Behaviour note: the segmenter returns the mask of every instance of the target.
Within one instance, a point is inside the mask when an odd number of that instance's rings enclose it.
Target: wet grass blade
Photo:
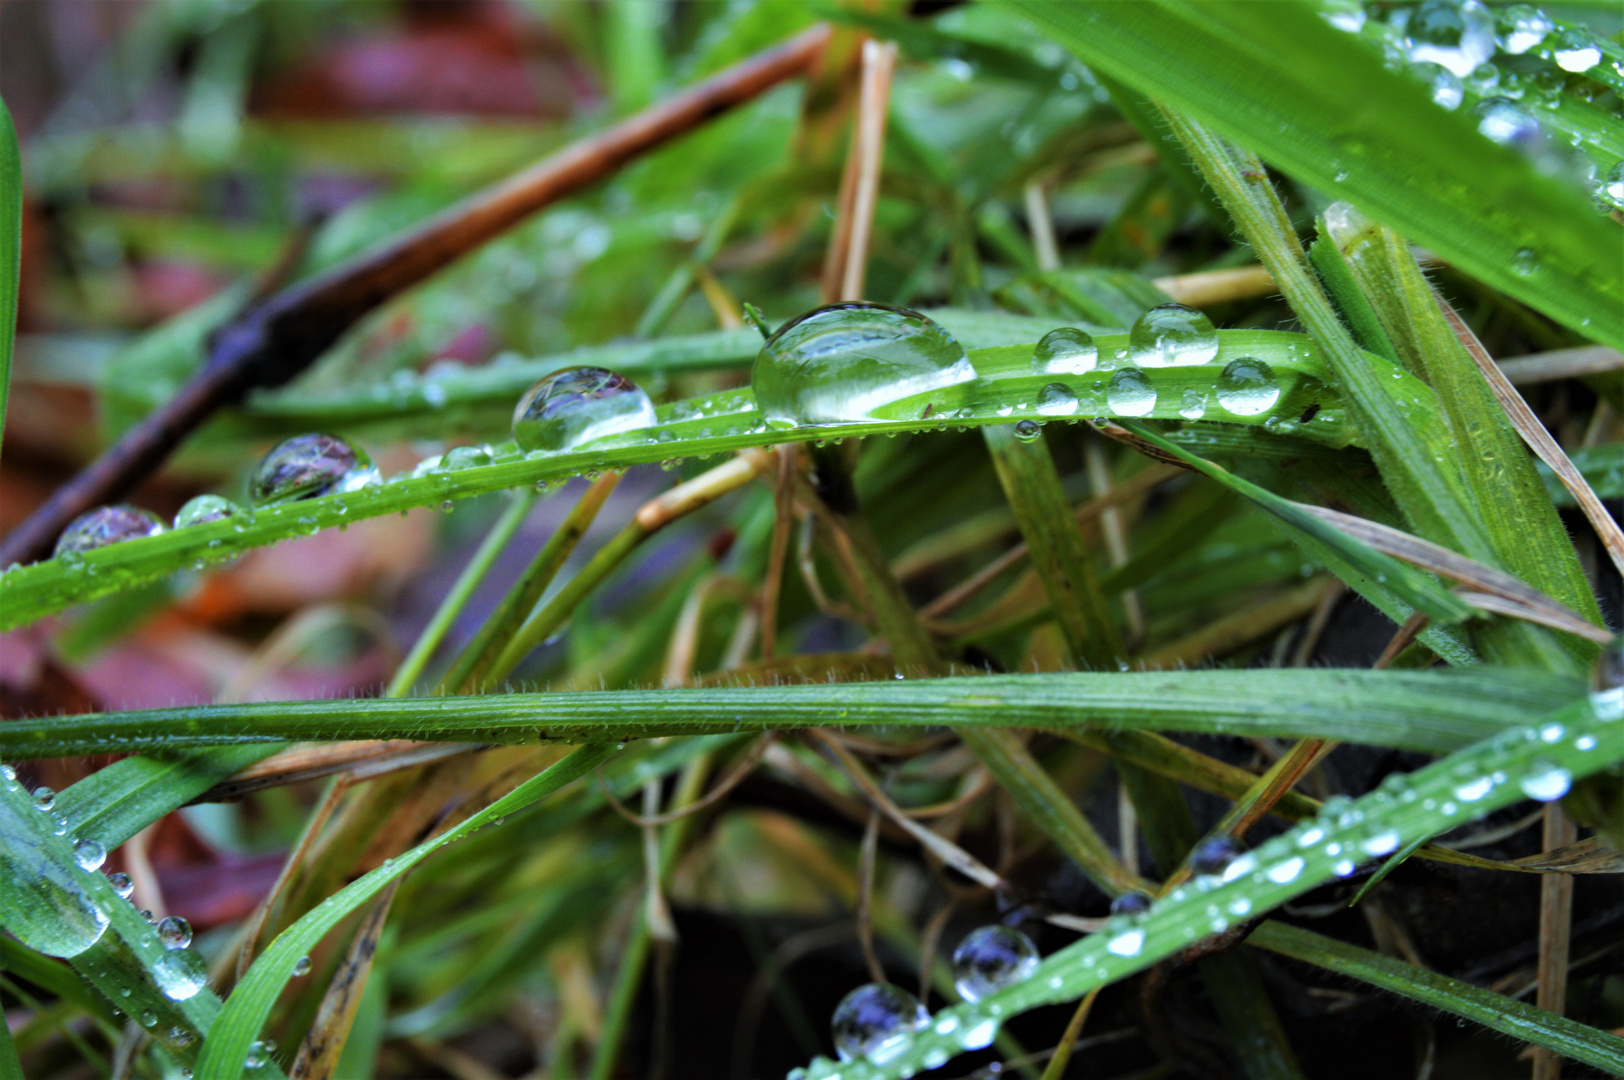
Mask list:
[[[1351,808],[1321,815],[1233,860],[1218,874],[1202,876],[1158,899],[1148,913],[1110,925],[1046,957],[1031,976],[972,1003],[945,1009],[883,1064],[814,1062],[808,1080],[829,1077],[836,1069],[845,1080],[889,1080],[917,1075],[966,1049],[961,1033],[990,1023],[994,1028],[1031,1009],[1077,1000],[1099,986],[1118,982],[1203,939],[1253,919],[1321,885],[1355,873],[1360,862],[1391,853],[1418,838],[1433,836],[1526,798],[1516,778],[1562,770],[1574,781],[1615,765],[1624,754],[1601,747],[1617,744],[1617,727],[1624,722],[1624,689],[1579,699],[1541,717],[1534,726],[1517,725],[1354,801]],[[1611,1054],[1611,1037],[1597,1031],[1589,1040],[1592,1050]]]
[[[295,964],[336,924],[435,851],[541,799],[592,770],[615,753],[609,745],[584,746],[456,827],[392,859],[330,896],[276,938],[237,985],[204,1042],[197,1066],[198,1075],[209,1077],[238,1075],[282,988],[293,975]]]
[[[1471,671],[1235,670],[1038,674],[731,688],[534,693],[389,700],[250,703],[17,720],[0,725],[0,755],[13,760],[80,754],[116,747],[133,751],[304,740],[333,741],[406,737],[434,741],[520,744],[868,725],[933,726],[1058,727],[1087,724],[1119,729],[1290,737],[1329,737],[1443,754],[1517,723],[1580,688],[1578,680],[1536,671],[1499,671],[1480,668]]]
[[[1425,85],[1408,75],[1386,70],[1376,49],[1325,22],[1316,4],[1258,4],[1231,0],[1049,3],[1042,0],[1002,0],[1001,4],[1085,62],[1158,101],[1187,112],[1253,149],[1294,177],[1356,205],[1474,276],[1599,342],[1624,347],[1624,268],[1617,256],[1617,242],[1585,198],[1556,179],[1540,175],[1530,160],[1479,135],[1467,117],[1431,106]],[[1536,253],[1538,271],[1521,275],[1514,270],[1523,251]]]
[[[165,752],[160,756],[123,758],[76,783],[57,795],[57,810],[67,818],[71,832],[78,838],[98,841],[109,851],[166,814],[182,806],[243,769],[276,753],[281,747],[277,742],[203,750]]]
[[[1552,1050],[1566,1057],[1616,1075],[1624,1075],[1624,1039],[1503,995],[1297,927],[1271,920],[1263,923],[1247,938],[1250,944],[1359,980],[1482,1025],[1516,1039]]]

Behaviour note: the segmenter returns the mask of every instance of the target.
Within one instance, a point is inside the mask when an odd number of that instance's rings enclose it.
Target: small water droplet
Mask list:
[[[752,367],[751,386],[768,426],[781,429],[877,419],[916,417],[928,406],[939,415],[952,403],[944,395],[953,388],[971,382],[977,376],[962,346],[944,329],[918,312],[876,304],[846,303],[817,308],[784,325],[764,345]]]
[[[1295,880],[1299,876],[1305,865],[1305,860],[1299,856],[1294,856],[1268,869],[1267,875],[1270,880],[1278,884],[1287,884]]]
[[[139,1021],[142,1027],[150,1029],[156,1025],[158,1018],[155,1012],[148,1010],[141,1012],[139,1017]]]
[[[174,1001],[184,1001],[194,996],[207,983],[207,970],[203,961],[196,951],[186,948],[170,948],[156,960],[151,969],[154,981],[167,998]]]
[[[1495,97],[1482,100],[1473,108],[1478,120],[1478,131],[1494,142],[1516,148],[1530,154],[1537,153],[1544,145],[1544,130],[1536,119],[1528,112],[1504,97]]]
[[[53,809],[56,799],[56,793],[51,787],[41,785],[32,790],[32,798],[35,809],[43,812],[47,812]]]
[[[120,898],[128,899],[133,892],[133,879],[125,872],[116,872],[108,875],[108,880],[114,891]]]
[[[1528,277],[1537,272],[1541,264],[1541,258],[1538,252],[1531,248],[1525,248],[1517,249],[1513,256],[1510,265],[1512,272],[1521,277]]]
[[[1157,399],[1157,391],[1148,374],[1136,368],[1124,368],[1115,372],[1111,378],[1107,391],[1107,405],[1117,415],[1135,417],[1148,415],[1154,410]]]
[[[1206,399],[1204,393],[1194,388],[1186,388],[1182,393],[1181,403],[1179,410],[1180,415],[1188,420],[1199,420],[1204,416],[1206,409]]]
[[[321,433],[311,433],[290,438],[272,449],[257,466],[249,482],[249,502],[256,507],[275,505],[331,494],[355,491],[380,481],[379,472],[364,452],[339,437]]]
[[[1145,936],[1143,929],[1133,928],[1116,934],[1108,939],[1106,947],[1107,951],[1115,955],[1126,957],[1138,956],[1142,948]]]
[[[74,857],[77,864],[86,871],[97,871],[106,859],[105,847],[100,843],[91,839],[84,839],[77,842],[74,847]]]
[[[859,987],[846,995],[836,1007],[832,1024],[834,1044],[841,1060],[849,1062],[864,1058],[875,1059],[876,1054],[887,1056],[904,1049],[914,1034],[929,1024],[929,1015],[917,998],[898,987],[888,984],[870,983]]]
[[[299,958],[295,963],[292,970],[293,977],[300,977],[308,974],[311,969],[311,958],[307,955]]]
[[[1464,76],[1493,55],[1496,42],[1493,15],[1477,0],[1428,0],[1412,11],[1406,27],[1409,38],[1409,57],[1412,61],[1438,63],[1457,76]]]
[[[189,1030],[183,1027],[177,1025],[171,1027],[168,1034],[171,1041],[180,1046],[186,1046],[192,1043],[196,1036]]]
[[[1528,773],[1520,779],[1520,786],[1526,797],[1543,802],[1549,802],[1564,797],[1572,786],[1572,775],[1566,768],[1547,762],[1535,762]]]
[[[1038,396],[1037,411],[1044,416],[1064,416],[1075,415],[1079,409],[1079,400],[1072,390],[1063,384],[1053,383],[1044,387]]]
[[[1218,874],[1223,872],[1242,851],[1239,845],[1231,836],[1221,835],[1203,841],[1194,848],[1189,857],[1190,868],[1197,874]]]
[[[1452,111],[1460,105],[1464,98],[1464,90],[1461,80],[1451,71],[1438,64],[1429,62],[1422,62],[1414,65],[1414,74],[1428,83],[1433,102],[1443,108]]]
[[[192,931],[188,921],[178,916],[165,916],[157,925],[157,933],[160,940],[168,950],[185,949],[190,945],[192,938]]]
[[[1599,64],[1602,58],[1601,50],[1582,29],[1575,27],[1565,29],[1559,33],[1551,46],[1551,57],[1562,70],[1572,73],[1582,73]]]
[[[1175,302],[1152,308],[1141,315],[1130,330],[1129,351],[1133,363],[1142,367],[1181,366],[1202,364],[1215,359],[1219,349],[1219,340],[1212,321],[1201,311]]]
[[[1257,416],[1273,407],[1280,397],[1280,388],[1272,369],[1265,361],[1250,357],[1242,357],[1231,361],[1225,366],[1219,378],[1217,396],[1224,408],[1236,416]]]
[[[1152,898],[1146,893],[1139,891],[1128,891],[1114,898],[1110,905],[1110,910],[1113,915],[1132,915],[1141,914],[1149,910],[1152,905]]]
[[[1463,802],[1475,802],[1488,795],[1494,786],[1491,778],[1485,776],[1458,787],[1455,792],[1456,798]]]
[[[1388,854],[1396,850],[1400,843],[1400,837],[1396,831],[1387,830],[1365,840],[1361,846],[1365,853],[1372,856],[1380,856]]]
[[[966,1001],[976,1002],[1002,988],[1029,977],[1040,961],[1037,950],[1026,934],[1011,927],[1000,925],[990,925],[976,929],[965,937],[953,954],[952,963],[956,989]]]
[[[995,1017],[970,1017],[967,1021],[958,1041],[960,1046],[966,1050],[979,1050],[991,1045],[996,1039],[1000,1024]]]
[[[1501,46],[1508,54],[1521,55],[1540,45],[1555,28],[1553,21],[1533,5],[1523,3],[1512,5],[1504,10],[1500,17],[1501,35],[1500,40]]]
[[[1014,433],[1016,438],[1024,442],[1034,442],[1041,436],[1041,425],[1036,421],[1029,419],[1024,419],[1017,422],[1014,426]]]
[[[232,518],[244,512],[237,504],[221,496],[212,494],[203,494],[195,497],[185,503],[175,515],[173,527],[177,529]]]
[[[1091,335],[1079,328],[1061,327],[1047,333],[1036,345],[1033,356],[1036,372],[1047,374],[1081,374],[1094,370],[1098,362],[1098,349]]]
[[[57,541],[53,553],[56,558],[81,554],[119,542],[159,535],[166,530],[160,518],[148,511],[126,503],[96,508],[77,517],[64,531]]]

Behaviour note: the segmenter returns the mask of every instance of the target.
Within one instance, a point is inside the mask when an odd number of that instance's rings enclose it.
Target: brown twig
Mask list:
[[[238,401],[252,388],[281,386],[299,373],[367,313],[546,206],[605,177],[655,147],[801,73],[815,63],[829,37],[828,27],[820,25],[750,58],[596,136],[584,140],[445,211],[414,230],[310,280],[295,285],[246,310],[217,334],[202,369],[179,393],[126,434],[0,542],[0,566],[41,558],[72,519],[93,507],[117,499],[158,466],[181,441],[219,407]]]
[[[1539,1008],[1558,1015],[1564,1014],[1566,984],[1568,979],[1573,889],[1573,879],[1569,874],[1553,873],[1541,878],[1537,1004]],[[1543,850],[1549,852],[1574,844],[1577,830],[1572,821],[1565,816],[1559,802],[1546,805],[1543,835]],[[1535,1048],[1532,1080],[1558,1080],[1561,1069],[1561,1056],[1543,1048]]]

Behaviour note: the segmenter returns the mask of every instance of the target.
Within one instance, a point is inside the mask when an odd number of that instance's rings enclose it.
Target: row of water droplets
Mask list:
[[[876,304],[848,303],[818,308],[786,324],[766,341],[752,368],[751,387],[759,416],[769,428],[782,430],[829,425],[933,417],[940,423],[970,415],[962,392],[980,377],[960,343],[940,325],[913,311]],[[1079,418],[1096,415],[1144,417],[1156,409],[1161,395],[1153,369],[1210,364],[1220,351],[1217,333],[1206,314],[1182,304],[1166,304],[1147,311],[1133,324],[1126,347],[1105,358],[1087,331],[1064,326],[1047,334],[1032,350],[1030,374],[1052,378],[1030,402],[999,408],[1002,416],[1030,407],[1040,418]],[[642,440],[660,422],[648,393],[621,374],[592,366],[557,370],[532,385],[516,403],[511,430],[520,453],[535,457]],[[247,508],[213,493],[190,500],[174,518],[176,529],[228,519],[243,528],[256,508],[355,491],[382,482],[366,453],[338,436],[312,433],[285,440],[262,459],[249,479]],[[57,540],[56,557],[82,563],[82,554],[117,542],[161,534],[167,528],[155,514],[122,504],[97,508],[77,518]],[[1216,403],[1232,417],[1255,417],[1271,409],[1281,392],[1270,364],[1253,356],[1228,361],[1215,378]],[[419,464],[412,478],[493,464],[497,456],[490,446],[461,446]],[[1206,391],[1185,388],[1177,410],[1187,419],[1200,419],[1209,411]],[[1015,425],[1020,438],[1037,438],[1041,419],[1024,418]],[[703,421],[705,415],[679,406],[671,410],[671,420]]]
[[[0,822],[10,843],[0,846],[0,862],[17,864],[5,867],[9,880],[33,882],[35,896],[16,899],[23,903],[36,902],[35,919],[12,918],[8,927],[24,944],[44,954],[66,958],[76,957],[100,941],[113,920],[88,884],[88,875],[99,873],[108,855],[105,846],[95,839],[69,837],[69,823],[57,804],[57,792],[41,785],[26,794],[36,812],[45,818],[53,835],[66,837],[72,846],[74,870],[46,858],[26,866],[18,864],[13,845],[22,843],[28,829],[20,823]],[[186,919],[173,915],[156,918],[150,910],[141,909],[140,914],[152,928],[164,951],[144,966],[153,983],[166,999],[179,1004],[192,998],[207,985],[207,964],[192,946],[194,932]],[[105,880],[116,897],[133,905],[134,881],[126,872],[107,873]],[[167,1043],[184,1047],[196,1040],[196,1032],[174,1024],[164,1033]],[[13,767],[0,763],[0,782],[10,794],[23,791]],[[275,1044],[257,1042],[247,1062],[250,1068],[265,1064]],[[132,1012],[132,1018],[149,1031],[158,1027],[159,1015],[149,1007]],[[112,1001],[115,1016],[122,1014],[135,990],[126,984],[118,992],[122,1000]],[[311,969],[308,956],[295,964],[294,975],[304,975]],[[12,800],[0,800],[0,818],[11,812]]]
[[[1353,876],[1361,864],[1395,855],[1407,839],[1390,820],[1399,807],[1413,807],[1431,816],[1466,820],[1482,816],[1485,801],[1517,773],[1516,789],[1521,796],[1546,803],[1564,797],[1573,785],[1572,771],[1543,755],[1556,756],[1559,749],[1591,753],[1601,745],[1597,734],[1552,720],[1531,727],[1507,730],[1491,742],[1496,755],[1520,757],[1518,764],[1463,760],[1447,767],[1441,795],[1422,794],[1414,777],[1394,772],[1363,800],[1334,795],[1324,802],[1313,820],[1249,853],[1226,834],[1206,840],[1192,851],[1188,861],[1193,878],[1158,899],[1134,891],[1117,897],[1102,931],[1105,959],[1087,952],[1080,964],[1109,979],[1108,957],[1135,958],[1145,949],[1145,920],[1164,905],[1179,906],[1212,894],[1199,918],[1182,929],[1187,942],[1228,930],[1262,913],[1248,896],[1225,888],[1244,879],[1257,886],[1290,886],[1302,879],[1313,859],[1340,879]],[[963,1051],[984,1048],[994,1041],[1006,1010],[984,998],[1038,976],[1039,955],[1029,939],[1014,928],[999,925],[980,928],[966,937],[952,957],[955,986],[969,1006],[931,1016],[915,996],[890,984],[867,983],[848,994],[834,1012],[832,1031],[839,1062],[821,1058],[789,1074],[789,1080],[840,1080],[845,1065],[855,1063],[882,1067],[898,1060],[924,1032],[932,1032]],[[1624,721],[1624,688],[1615,687],[1593,694],[1587,703],[1590,717],[1606,725]],[[936,1043],[923,1057],[924,1068],[937,1069],[948,1061],[948,1052]],[[1049,975],[1045,987],[1056,994],[1066,989],[1062,976]]]
[[[1617,88],[1624,79],[1624,65],[1606,58],[1598,41],[1582,27],[1563,27],[1531,4],[1514,4],[1494,12],[1477,0],[1428,0],[1424,4],[1388,8],[1384,18],[1366,17],[1364,9],[1352,6],[1331,15],[1332,22],[1377,43],[1389,68],[1409,71],[1428,84],[1434,101],[1443,108],[1457,110],[1471,96],[1478,130],[1489,139],[1525,153],[1541,172],[1566,179],[1588,192],[1604,210],[1624,210],[1624,161],[1610,161],[1603,170],[1588,152],[1580,135],[1561,132],[1562,119],[1554,114],[1566,97],[1585,101],[1615,118],[1621,108]]]

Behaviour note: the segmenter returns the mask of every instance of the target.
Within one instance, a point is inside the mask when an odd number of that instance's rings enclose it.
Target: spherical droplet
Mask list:
[[[133,879],[125,872],[115,872],[108,876],[109,883],[120,898],[128,899],[133,892]]]
[[[1512,5],[1503,10],[1500,16],[1501,46],[1508,54],[1519,55],[1529,51],[1542,43],[1555,27],[1551,19],[1533,5],[1521,3]]]
[[[1544,143],[1544,131],[1538,121],[1528,112],[1503,96],[1481,100],[1474,108],[1480,133],[1495,142],[1516,148],[1530,154],[1538,153]]]
[[[1464,88],[1460,79],[1448,69],[1438,64],[1430,62],[1422,62],[1414,65],[1414,73],[1428,84],[1433,102],[1445,109],[1452,111],[1458,107],[1464,98]]]
[[[468,468],[488,466],[493,462],[493,453],[491,447],[484,445],[466,445],[453,448],[443,455],[439,465],[439,471],[456,471]]]
[[[1040,392],[1037,403],[1037,411],[1043,416],[1066,416],[1075,415],[1079,409],[1079,402],[1075,393],[1065,385],[1058,383],[1053,383],[1044,387]]]
[[[1487,8],[1475,0],[1428,0],[1411,13],[1407,27],[1410,39],[1409,56],[1412,61],[1437,63],[1457,76],[1465,75],[1492,56],[1495,48],[1494,18]]]
[[[1537,761],[1531,767],[1531,771],[1521,778],[1519,784],[1523,792],[1528,798],[1543,802],[1550,802],[1561,798],[1567,794],[1572,784],[1572,775],[1567,769],[1549,762]]]
[[[1181,304],[1171,303],[1152,308],[1139,317],[1130,330],[1129,341],[1130,362],[1142,367],[1197,365],[1214,360],[1219,350],[1218,335],[1211,320],[1201,311]]]
[[[1036,345],[1033,356],[1036,372],[1048,374],[1081,374],[1094,370],[1098,361],[1098,349],[1092,337],[1086,331],[1072,327],[1061,327],[1047,333]]]
[[[76,518],[59,537],[54,550],[55,557],[87,552],[119,542],[158,535],[166,530],[162,521],[149,511],[128,504],[118,504],[94,509]]]
[[[878,1055],[884,1057],[905,1046],[914,1034],[929,1025],[929,1015],[916,997],[897,987],[889,984],[870,983],[857,988],[844,997],[835,1010],[832,1025],[834,1044],[841,1060],[849,1062]]]
[[[173,526],[177,529],[232,518],[242,513],[242,509],[230,500],[218,495],[204,494],[195,497],[185,503],[175,515]]]
[[[156,1025],[158,1018],[156,1013],[150,1010],[144,1010],[139,1017],[139,1021],[142,1027],[150,1029]]]
[[[1187,388],[1182,392],[1179,410],[1180,415],[1188,420],[1199,420],[1205,415],[1206,407],[1206,398],[1202,392],[1193,388]]]
[[[1149,375],[1136,368],[1125,368],[1114,372],[1107,389],[1107,404],[1112,412],[1118,415],[1134,417],[1145,416],[1154,410],[1157,399],[1157,391]]]
[[[33,803],[36,809],[42,812],[50,811],[55,806],[56,792],[51,788],[43,785],[33,789],[32,794]]]
[[[1017,439],[1023,442],[1034,442],[1041,436],[1041,424],[1031,419],[1023,419],[1014,424],[1014,433]]]
[[[1512,271],[1520,277],[1530,277],[1540,268],[1541,258],[1538,252],[1531,248],[1521,248],[1515,252],[1510,263]]]
[[[106,848],[100,843],[91,839],[81,839],[74,845],[74,857],[77,864],[86,871],[97,871],[106,859]]]
[[[520,399],[513,414],[512,427],[515,440],[524,451],[549,453],[570,451],[594,441],[653,426],[657,419],[649,396],[632,381],[617,373],[594,367],[574,367],[552,373],[531,386]]]
[[[1220,374],[1217,394],[1220,404],[1231,413],[1238,416],[1257,416],[1273,407],[1280,397],[1280,387],[1269,364],[1259,358],[1241,357],[1229,362]]]
[[[1613,165],[1608,172],[1600,190],[1602,198],[1614,208],[1624,210],[1624,159]]]
[[[1134,915],[1143,913],[1149,910],[1152,904],[1152,897],[1146,893],[1138,891],[1131,891],[1122,894],[1113,899],[1110,905],[1110,910],[1113,915]]]
[[[158,958],[151,969],[154,981],[167,998],[174,1001],[183,1001],[195,996],[207,981],[207,968],[197,951],[186,948],[171,948]]]
[[[170,1028],[168,1034],[171,1041],[180,1046],[184,1046],[188,1045],[194,1041],[195,1035],[189,1030],[183,1027],[176,1025]]]
[[[1189,864],[1194,872],[1200,874],[1219,874],[1242,852],[1240,846],[1236,840],[1226,835],[1220,835],[1203,841],[1194,848],[1189,857]]]
[[[946,330],[918,312],[876,304],[844,303],[815,309],[784,325],[765,343],[752,368],[751,385],[758,405],[768,425],[779,429],[877,419],[916,418],[928,410],[941,414],[949,403],[944,392],[975,379],[975,372],[962,346]]]
[[[311,969],[311,961],[310,956],[306,955],[300,957],[295,963],[292,970],[293,977],[300,977],[308,974]]]
[[[365,453],[339,437],[320,433],[292,437],[275,447],[261,460],[249,482],[249,499],[254,506],[274,505],[330,494],[354,491],[379,480],[379,473]]]
[[[967,1001],[976,1002],[1002,988],[1028,978],[1038,965],[1039,957],[1038,951],[1027,935],[1011,927],[995,924],[976,929],[965,937],[953,954],[952,967],[957,991]]]
[[[160,940],[167,949],[184,949],[190,945],[192,938],[192,931],[188,922],[179,916],[165,916],[157,925],[157,932]]]

